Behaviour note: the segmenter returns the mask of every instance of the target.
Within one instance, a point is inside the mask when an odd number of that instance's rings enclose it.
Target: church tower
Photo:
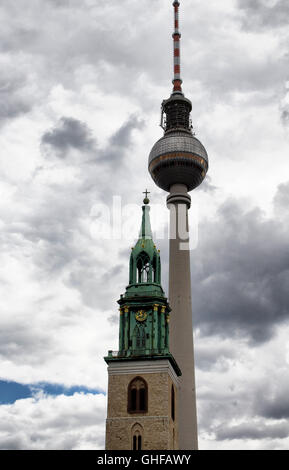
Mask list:
[[[108,366],[108,397],[106,431],[106,450],[167,450],[178,449],[178,399],[179,379],[181,372],[169,349],[169,333],[170,307],[161,285],[161,268],[160,255],[152,239],[149,201],[146,194],[142,208],[142,222],[138,240],[131,253],[129,267],[129,283],[124,294],[119,298],[119,351],[109,351],[105,360]]]

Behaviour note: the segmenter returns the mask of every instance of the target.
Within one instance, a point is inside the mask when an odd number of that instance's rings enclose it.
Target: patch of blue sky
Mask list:
[[[13,404],[16,400],[31,398],[37,396],[38,393],[42,393],[46,395],[55,396],[60,395],[71,396],[76,393],[91,394],[99,394],[104,392],[97,389],[94,389],[83,386],[76,386],[66,387],[63,385],[44,382],[41,382],[33,384],[23,384],[11,381],[0,380],[0,405],[7,404]]]

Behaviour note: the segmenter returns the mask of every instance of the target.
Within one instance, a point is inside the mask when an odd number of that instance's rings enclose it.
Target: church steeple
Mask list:
[[[144,204],[142,207],[142,221],[138,240],[136,244],[132,249],[130,260],[130,266],[129,285],[133,286],[137,284],[144,284],[143,290],[152,290],[155,294],[157,288],[162,295],[163,292],[161,285],[161,270],[159,250],[157,250],[152,238],[152,233],[150,219],[150,211],[149,200],[146,196],[144,200]]]
[[[142,209],[142,220],[138,239],[131,252],[129,267],[129,283],[124,293],[118,301],[119,307],[119,346],[118,351],[109,351],[108,356],[104,358],[108,366],[109,381],[108,386],[108,409],[106,431],[106,450],[178,449],[178,419],[175,413],[177,406],[178,382],[181,372],[174,358],[169,351],[169,323],[171,310],[161,284],[161,269],[160,254],[153,241],[150,219],[150,209],[147,190]]]
[[[149,201],[146,194],[142,208],[142,219],[139,237],[131,252],[129,268],[129,283],[125,292],[118,301],[120,308],[119,341],[119,351],[113,354],[110,351],[108,359],[113,355],[116,358],[128,358],[154,356],[158,357],[164,356],[170,359],[179,372],[178,368],[173,358],[169,352],[169,326],[170,308],[161,284],[161,270],[160,253],[153,241],[150,219],[150,210]]]

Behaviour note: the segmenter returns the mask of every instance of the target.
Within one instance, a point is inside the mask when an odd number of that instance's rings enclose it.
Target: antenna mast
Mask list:
[[[180,2],[177,0],[173,1],[174,11],[174,32],[172,36],[174,43],[174,66],[173,93],[182,93],[182,88],[181,86],[182,82],[180,74],[180,41],[181,35],[179,31],[179,8]]]

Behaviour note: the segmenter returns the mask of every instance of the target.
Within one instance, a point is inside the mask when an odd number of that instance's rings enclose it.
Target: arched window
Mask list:
[[[140,377],[135,377],[130,383],[128,387],[128,413],[142,413],[147,412],[148,404],[148,388],[146,382]]]
[[[142,426],[138,423],[134,424],[131,431],[132,439],[132,450],[142,450],[143,448],[143,430]]]
[[[175,392],[174,387],[172,384],[171,391],[171,417],[174,422],[175,419]]]
[[[142,436],[136,432],[133,436],[133,450],[142,450]]]
[[[137,436],[138,438],[137,434],[134,434],[133,437],[133,450],[137,450]]]
[[[142,324],[137,324],[134,329],[132,335],[132,348],[134,352],[134,354],[142,354],[143,352],[146,348],[146,333],[145,326]]]
[[[150,265],[150,261],[149,257],[145,252],[141,252],[137,259],[137,281],[138,283],[142,283],[149,282]]]
[[[136,338],[136,348],[139,349],[145,349],[146,344],[145,337],[145,330],[144,325],[137,325]]]

